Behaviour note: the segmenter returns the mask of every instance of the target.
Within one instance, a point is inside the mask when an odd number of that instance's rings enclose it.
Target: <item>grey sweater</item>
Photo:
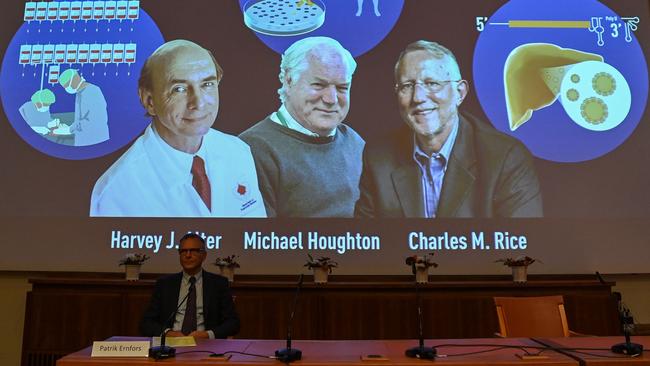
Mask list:
[[[259,185],[269,217],[352,217],[355,203],[359,196],[359,182],[362,166],[362,153],[365,141],[351,128],[343,124],[337,126],[337,133],[332,137],[312,137],[285,127],[266,118],[242,133],[239,137],[250,145],[257,169]]]

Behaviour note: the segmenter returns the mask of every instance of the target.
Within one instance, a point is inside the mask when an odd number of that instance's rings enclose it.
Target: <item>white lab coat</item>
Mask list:
[[[75,136],[75,146],[84,146],[97,144],[109,139],[108,117],[107,110],[107,103],[100,88],[92,84],[87,84],[87,86],[77,92],[75,100],[75,106],[74,121],[70,126],[70,130]]]
[[[259,189],[254,162],[248,145],[236,137],[211,129],[203,138],[201,147],[197,153],[205,162],[206,171],[211,187],[211,212],[206,206],[192,185],[191,163],[194,156],[174,149],[161,138],[151,124],[134,143],[97,181],[91,196],[90,216],[137,217],[266,217],[266,213]]]

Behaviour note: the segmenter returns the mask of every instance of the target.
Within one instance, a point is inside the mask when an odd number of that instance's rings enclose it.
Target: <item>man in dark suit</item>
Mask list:
[[[364,151],[363,168],[360,185],[360,197],[355,206],[355,217],[541,217],[543,212],[540,188],[531,154],[521,142],[496,130],[469,116],[461,116],[458,109],[469,91],[468,82],[462,79],[455,57],[448,49],[434,42],[418,41],[409,45],[401,54],[395,68],[396,91],[400,113],[407,126],[374,144],[368,143]]]
[[[185,336],[192,336],[196,338],[225,338],[238,332],[240,324],[239,318],[234,306],[227,278],[202,270],[202,264],[207,256],[204,239],[198,235],[191,233],[181,237],[179,251],[180,263],[184,271],[160,278],[156,283],[149,307],[145,312],[140,325],[141,333],[146,336],[159,336],[164,332],[168,337]],[[179,303],[184,299],[187,294],[187,299],[176,314],[172,316]],[[165,323],[171,317],[169,323]]]

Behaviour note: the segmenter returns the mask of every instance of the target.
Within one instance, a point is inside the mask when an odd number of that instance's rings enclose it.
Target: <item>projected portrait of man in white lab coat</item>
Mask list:
[[[150,56],[143,67],[139,81],[139,94],[141,103],[152,120],[142,136],[99,178],[92,192],[90,216],[199,217],[267,217],[259,189],[254,162],[249,147],[237,137],[228,135],[211,128],[217,116],[219,105],[218,86],[224,72],[209,51],[192,42],[184,40],[176,40],[165,43]]]

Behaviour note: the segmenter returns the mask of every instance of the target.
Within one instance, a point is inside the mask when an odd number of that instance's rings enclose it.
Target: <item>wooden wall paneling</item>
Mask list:
[[[290,288],[257,289],[248,288],[244,289],[234,289],[233,293],[236,295],[236,307],[242,321],[242,326],[237,338],[250,339],[281,339],[286,338],[289,317],[294,300],[295,290]],[[303,292],[298,300],[293,325],[293,339],[317,339],[319,335],[319,318],[316,314],[320,313],[317,298]]]
[[[565,305],[565,309],[570,330],[585,334],[602,336],[622,334],[619,320],[617,312],[611,310],[617,308],[617,304],[616,300],[611,294],[603,293],[599,294],[596,293],[592,294],[576,294],[564,296]],[[590,309],[586,312],[582,309]]]
[[[123,314],[120,328],[123,335],[126,336],[140,336],[139,324],[146,309],[150,301],[152,289],[138,289],[138,291],[132,291],[125,293],[122,297],[122,308],[121,313]]]
[[[153,288],[154,280],[131,282],[116,280],[79,277],[62,279],[51,278],[30,280],[34,289],[27,296],[23,345],[23,366],[45,366],[59,355],[69,353],[88,346],[95,340],[101,340],[113,336],[138,336],[138,324],[147,305]],[[492,296],[535,296],[560,294],[564,296],[569,325],[572,330],[593,335],[614,335],[620,333],[615,303],[611,294],[612,283],[601,284],[596,281],[576,281],[569,277],[533,281],[520,285],[505,280],[454,280],[450,278],[434,281],[421,287],[425,339],[490,337],[499,329]],[[300,296],[293,325],[293,339],[415,339],[419,333],[415,291],[411,276],[385,278],[341,277],[325,285],[316,285],[306,280]],[[291,278],[249,278],[240,275],[232,286],[242,323],[238,338],[259,339],[284,339],[295,293],[295,281]]]
[[[323,339],[375,339],[408,338],[406,331],[410,328],[411,319],[417,323],[415,303],[412,295],[403,291],[395,291],[390,289],[374,290],[337,290],[325,291],[321,296],[323,305]]]

